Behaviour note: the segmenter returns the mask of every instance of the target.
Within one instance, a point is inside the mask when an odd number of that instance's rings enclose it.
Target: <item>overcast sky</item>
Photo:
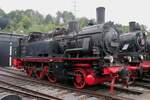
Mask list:
[[[84,16],[88,18],[95,18],[96,14],[95,10],[96,8],[97,7],[102,6],[106,7],[106,21],[113,21],[116,23],[120,23],[126,25],[127,25],[129,21],[136,21],[147,26],[150,30],[150,1],[148,0],[0,0],[0,8],[2,8],[5,12],[9,12],[13,10],[20,9],[20,10],[31,9],[36,10],[45,15],[48,14],[55,15],[58,10],[61,11],[67,10],[73,12],[74,6],[73,8],[74,3],[72,2],[76,1],[77,6],[77,10],[78,10],[76,14],[77,17],[81,17]]]

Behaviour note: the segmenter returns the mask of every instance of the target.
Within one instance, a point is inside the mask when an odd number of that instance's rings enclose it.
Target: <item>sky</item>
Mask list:
[[[18,10],[32,9],[38,11],[44,15],[50,14],[54,16],[55,16],[57,11],[62,11],[66,10],[69,11],[74,12],[74,2],[76,2],[76,13],[73,13],[78,17],[83,17],[92,18],[96,18],[96,8],[101,6],[106,8],[106,21],[114,21],[115,23],[119,23],[124,25],[128,25],[128,22],[131,21],[137,21],[138,23],[146,25],[148,28],[149,30],[150,28],[150,1],[148,0],[0,0],[0,8],[7,12],[7,13],[13,10],[15,10],[20,9]]]

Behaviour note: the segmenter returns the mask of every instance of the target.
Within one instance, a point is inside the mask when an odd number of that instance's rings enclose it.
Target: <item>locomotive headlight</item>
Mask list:
[[[114,59],[113,56],[106,56],[104,57],[105,61],[107,61],[111,63],[113,63]]]
[[[143,55],[139,55],[139,59],[142,60],[144,59],[144,56]]]
[[[113,63],[114,59],[113,56],[110,56],[110,63]]]
[[[131,56],[128,56],[127,58],[128,62],[131,62],[132,60]]]
[[[125,56],[124,58],[127,62],[131,62],[132,60],[131,56]]]
[[[144,35],[147,36],[149,34],[146,32],[144,32]]]

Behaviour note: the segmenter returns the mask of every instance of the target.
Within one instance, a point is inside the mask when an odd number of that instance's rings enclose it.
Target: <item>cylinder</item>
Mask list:
[[[100,24],[105,23],[105,8],[103,7],[98,7],[97,9],[96,7],[97,20],[97,24]]]
[[[93,75],[89,74],[91,75],[87,75],[86,79],[85,77],[86,82],[88,85],[92,85],[96,84],[96,79]]]

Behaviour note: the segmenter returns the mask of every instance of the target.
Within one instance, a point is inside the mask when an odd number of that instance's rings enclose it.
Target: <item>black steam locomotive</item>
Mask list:
[[[19,68],[18,66],[20,66],[25,69],[28,75],[31,76],[36,76],[36,77],[41,79],[45,76],[48,76],[47,77],[50,82],[54,82],[62,80],[72,80],[76,88],[82,88],[86,85],[102,84],[102,83],[110,81],[118,76],[118,72],[122,69],[121,68],[118,64],[117,66],[117,60],[115,60],[119,51],[119,35],[112,22],[105,23],[104,21],[104,17],[105,9],[102,7],[98,8],[97,9],[98,24],[96,25],[86,27],[80,30],[79,29],[77,23],[73,22],[68,25],[70,25],[68,29],[58,29],[54,31],[50,34],[32,33],[27,37],[21,39],[20,41],[20,45],[18,51],[18,58],[14,59],[14,65]]]
[[[139,67],[144,65],[143,58],[143,52],[145,51],[146,37],[144,33],[136,25],[136,23],[130,23],[131,28],[131,32],[120,35],[119,34],[115,26],[112,22],[105,23],[104,18],[105,20],[105,9],[102,7],[97,8],[97,24],[80,29],[78,24],[74,21],[69,23],[68,29],[63,28],[59,29],[59,28],[48,34],[36,32],[31,33],[29,36],[20,39],[20,44],[17,51],[17,58],[13,60],[14,66],[18,68],[23,68],[26,72],[28,76],[32,77],[36,77],[40,79],[44,78],[46,76],[50,82],[55,82],[65,80],[71,80],[76,88],[82,88],[87,85],[102,84],[106,82],[114,81],[116,79],[122,78],[122,76],[127,77],[137,77],[137,73],[128,73],[131,72],[135,72],[144,67]],[[125,75],[120,75],[123,73]],[[128,78],[123,78],[126,79]]]
[[[120,44],[121,42],[120,49],[120,59],[121,57],[123,61],[124,59],[124,62],[132,64],[136,64],[141,62],[144,58],[143,53],[145,51],[146,41],[146,36],[145,32],[141,31],[141,29],[138,23],[134,22],[130,22],[129,24],[130,32],[128,33],[124,33],[120,35]]]

